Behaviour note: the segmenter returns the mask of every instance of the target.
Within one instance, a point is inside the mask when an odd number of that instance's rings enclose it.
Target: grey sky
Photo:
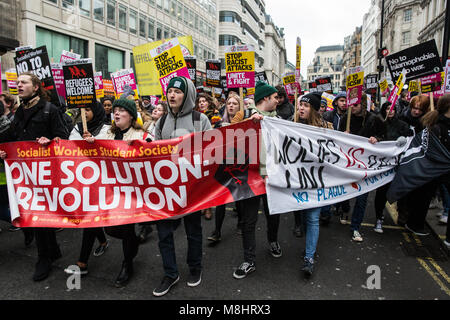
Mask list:
[[[363,21],[364,14],[367,13],[370,7],[370,0],[318,0],[314,1],[304,0],[265,0],[266,6],[266,13],[271,16],[275,24],[280,28],[284,28],[285,34],[285,39],[288,61],[295,64],[295,52],[296,38],[300,36],[302,44],[302,54],[301,73],[306,78],[307,67],[314,57],[315,50],[321,46],[328,45],[343,44],[345,37],[352,34],[357,26],[361,26]]]

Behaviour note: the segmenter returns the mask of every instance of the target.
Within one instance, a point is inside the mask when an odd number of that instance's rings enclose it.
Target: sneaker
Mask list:
[[[280,246],[278,242],[271,242],[270,244],[270,248],[269,250],[272,256],[276,258],[278,258],[282,256],[282,251]]]
[[[180,279],[178,275],[178,277],[174,279],[167,276],[165,276],[162,281],[160,285],[153,291],[153,295],[159,297],[163,296],[169,292],[172,286],[176,284],[179,280]]]
[[[443,215],[444,211],[445,210],[442,210],[436,213],[436,217],[441,217]]]
[[[73,268],[74,266],[70,266],[65,269],[64,268],[64,272],[67,274],[74,275],[86,275],[88,274],[88,270],[87,266],[83,267],[78,266],[80,265],[74,265],[78,268]]]
[[[363,239],[360,233],[359,232],[359,231],[354,230],[352,234],[352,240],[356,242],[362,242],[363,240]]]
[[[339,221],[340,219],[340,223],[344,225],[347,224],[348,216],[348,214],[345,215],[345,219],[344,217],[344,213],[341,213],[340,216]]]
[[[376,232],[381,234],[382,233],[383,233],[382,225],[383,221],[381,220],[377,220],[374,230]]]
[[[188,279],[187,284],[190,287],[194,287],[198,286],[201,282],[202,278],[202,270],[196,270],[191,272]]]
[[[221,236],[220,232],[218,232],[214,231],[207,239],[210,241],[214,242],[218,242],[221,241]]]
[[[444,241],[445,246],[446,245],[449,250],[450,250],[450,239],[449,241],[445,240]]]
[[[242,279],[246,277],[247,275],[256,270],[255,265],[254,263],[244,262],[238,268],[233,274],[233,277],[237,279]]]
[[[405,223],[405,228],[409,231],[413,233],[418,236],[428,236],[430,233],[424,230],[425,229],[419,230],[414,230],[411,228],[406,224]]]
[[[10,232],[14,232],[20,230],[22,229],[20,227],[16,227],[13,225],[11,225],[8,230]]]
[[[442,216],[439,220],[439,224],[447,224],[448,220],[448,215],[442,215]]]
[[[304,263],[302,268],[300,269],[306,274],[304,275],[310,276],[313,274],[314,266],[314,260],[311,258],[306,258],[305,256],[304,261]]]
[[[106,250],[109,246],[109,242],[107,241],[105,245],[99,245],[95,250],[93,254],[94,256],[98,257],[104,254]]]
[[[35,271],[33,275],[33,280],[37,282],[37,281],[41,281],[46,279],[49,275],[52,267],[52,263],[51,259],[47,258],[39,258],[39,259],[35,267]]]

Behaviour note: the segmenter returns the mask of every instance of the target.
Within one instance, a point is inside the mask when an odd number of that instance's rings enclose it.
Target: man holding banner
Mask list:
[[[22,103],[17,110],[15,114],[14,119],[9,130],[0,134],[0,142],[27,141],[37,141],[40,145],[44,146],[50,143],[52,139],[67,139],[69,135],[58,108],[48,101],[49,97],[43,88],[40,80],[37,76],[30,72],[24,72],[18,78],[18,93]],[[41,281],[47,278],[50,272],[53,261],[61,257],[61,253],[56,240],[55,230],[50,228],[34,228],[34,232],[38,250],[38,260],[33,277],[33,281]],[[7,155],[4,151],[0,151],[0,158],[5,159]]]
[[[167,96],[169,107],[168,114],[160,118],[156,124],[155,133],[155,140],[171,139],[177,137],[193,132],[211,130],[211,125],[206,115],[193,110],[194,108],[196,91],[194,83],[190,79],[183,77],[175,77],[170,80],[167,86]],[[181,218],[176,220],[166,219],[157,222],[157,227],[159,239],[159,247],[164,267],[165,275],[161,283],[153,292],[153,296],[162,296],[168,293],[173,285],[179,281],[179,274],[176,261],[175,248],[173,233],[181,222]],[[202,271],[202,237],[201,212],[194,212],[184,217],[184,224],[188,242],[188,252],[187,261],[190,271],[190,275],[187,283],[191,288],[199,285],[201,281]]]

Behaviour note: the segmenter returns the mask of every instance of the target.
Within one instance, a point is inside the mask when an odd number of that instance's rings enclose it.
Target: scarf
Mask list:
[[[258,109],[254,106],[251,106],[247,109],[251,110],[255,110],[258,113],[264,116],[271,117],[276,117],[277,115],[277,114],[276,110],[272,111],[263,111]],[[252,114],[254,113],[253,111]]]

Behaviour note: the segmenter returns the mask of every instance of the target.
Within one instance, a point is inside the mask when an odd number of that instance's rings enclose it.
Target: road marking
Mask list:
[[[440,266],[436,263],[434,259],[430,258],[427,258],[427,259],[434,267],[445,280],[450,284],[450,278]]]
[[[450,289],[445,286],[445,285],[436,275],[422,258],[417,258],[418,261],[422,266],[428,273],[433,279],[448,296],[450,296]]]
[[[400,230],[407,230],[404,227],[391,225],[383,225],[382,227],[387,229]],[[375,227],[375,224],[366,223],[362,223],[361,226],[368,227]],[[342,221],[341,224],[343,224],[350,225],[351,223],[350,221],[344,220],[340,220]]]

